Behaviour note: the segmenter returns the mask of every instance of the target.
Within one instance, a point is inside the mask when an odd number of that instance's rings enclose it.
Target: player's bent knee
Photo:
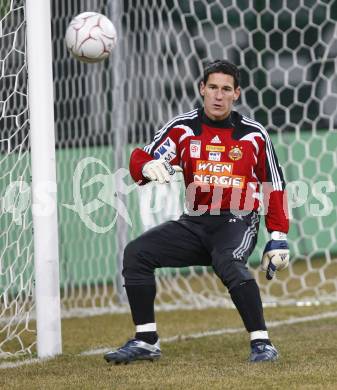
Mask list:
[[[131,281],[133,285],[134,284],[149,284],[154,283],[154,266],[149,260],[144,252],[144,243],[141,243],[141,240],[135,239],[127,244],[124,251],[123,264],[123,269],[122,273],[125,279],[126,283]]]
[[[243,282],[249,280],[254,279],[247,267],[245,263],[239,260],[233,259],[228,262],[222,262],[219,264],[213,264],[213,268],[218,277],[220,278],[223,283],[228,289],[229,291]]]
[[[124,250],[123,261],[123,266],[124,270],[131,269],[135,269],[140,265],[141,257],[141,253],[142,247],[140,244],[138,239],[137,239],[130,241],[126,246]]]
[[[140,249],[136,243],[137,239],[133,241],[129,242],[126,246],[124,250],[123,263],[123,276],[127,278],[131,272],[132,273],[137,272],[137,258],[139,257],[139,253]]]
[[[138,242],[140,240],[136,239],[129,242],[126,246],[124,250],[124,254],[123,259],[124,264],[126,264],[134,262],[137,257],[138,257],[141,250],[141,247]]]

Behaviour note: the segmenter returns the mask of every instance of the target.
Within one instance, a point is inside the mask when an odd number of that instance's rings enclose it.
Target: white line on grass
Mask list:
[[[36,363],[41,363],[50,359],[43,359],[33,358],[35,359],[30,359],[14,362],[5,362],[1,364],[0,365],[0,369],[13,368],[22,367],[20,366],[28,365]]]
[[[211,336],[216,336],[225,334],[229,334],[240,333],[246,330],[242,327],[237,328],[224,328],[216,330],[195,333],[184,335],[177,335],[166,338],[162,338],[161,341],[163,343],[169,343],[173,342],[199,338]],[[292,318],[284,320],[274,321],[267,322],[267,328],[276,328],[283,325],[288,325],[319,320],[324,319],[337,317],[337,311],[331,311],[333,312],[320,313],[322,314],[308,316],[297,318]],[[115,348],[100,348],[98,349],[94,349],[82,352],[80,355],[85,356],[95,355],[99,354],[103,354],[110,350]]]
[[[161,339],[161,343],[169,343],[173,342],[199,338],[211,336],[216,336],[226,334],[230,334],[239,333],[246,330],[242,327],[237,328],[226,328],[215,330],[203,332],[193,333],[185,335],[177,335]],[[300,317],[292,318],[284,320],[274,321],[267,322],[267,328],[276,328],[285,325],[289,325],[320,320],[330,318],[337,318],[337,311],[333,311],[315,315]],[[24,361],[14,362],[7,362],[0,364],[0,369],[21,367],[20,366],[43,362],[48,359],[29,359]],[[102,354],[114,348],[99,348],[97,349],[92,349],[81,353],[78,355],[85,356],[90,356],[100,354]]]

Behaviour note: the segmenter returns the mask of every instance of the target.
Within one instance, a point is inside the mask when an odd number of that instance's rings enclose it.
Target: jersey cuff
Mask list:
[[[287,234],[282,232],[277,231],[273,231],[270,236],[271,238],[271,240],[287,240]]]

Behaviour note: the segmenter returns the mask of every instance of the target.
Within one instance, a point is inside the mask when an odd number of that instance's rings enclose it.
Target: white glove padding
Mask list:
[[[266,245],[263,254],[261,267],[263,271],[266,271],[266,279],[271,280],[277,270],[281,270],[287,267],[289,263],[289,257],[290,257],[288,244],[286,240],[270,240]]]
[[[172,166],[168,161],[161,159],[156,160],[152,160],[146,163],[143,167],[142,172],[143,176],[147,178],[152,181],[157,181],[161,184],[170,182],[172,177],[175,172],[182,172],[183,170],[179,165]]]

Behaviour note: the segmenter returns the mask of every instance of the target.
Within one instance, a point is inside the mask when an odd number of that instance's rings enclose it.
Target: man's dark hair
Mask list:
[[[239,86],[240,74],[239,70],[236,65],[233,64],[226,60],[216,60],[212,62],[207,64],[204,69],[203,80],[204,84],[206,84],[208,80],[209,75],[213,73],[223,73],[232,76],[234,80],[234,87],[235,89]]]

